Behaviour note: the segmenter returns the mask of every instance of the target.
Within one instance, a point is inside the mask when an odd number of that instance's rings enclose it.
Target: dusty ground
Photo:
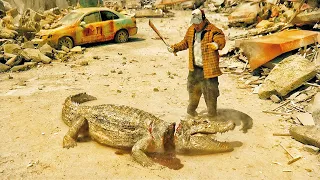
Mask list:
[[[0,179],[298,179],[319,179],[320,162],[319,155],[307,150],[304,146],[288,137],[282,137],[272,136],[274,132],[285,132],[290,124],[277,116],[262,113],[262,110],[269,110],[277,106],[270,101],[260,100],[256,94],[252,94],[252,89],[238,89],[240,76],[225,74],[220,77],[220,87],[219,108],[231,108],[247,114],[253,118],[253,128],[245,134],[239,131],[239,126],[233,131],[223,135],[223,139],[228,141],[241,142],[241,146],[236,148],[233,152],[200,156],[187,156],[177,155],[184,167],[178,170],[173,170],[165,167],[161,169],[145,168],[134,162],[129,154],[119,155],[115,154],[116,150],[91,141],[78,143],[77,147],[70,149],[62,149],[62,138],[69,128],[61,121],[61,112],[62,104],[67,96],[82,92],[86,92],[99,98],[98,103],[108,103],[123,104],[139,108],[152,113],[168,121],[175,121],[185,116],[187,101],[186,79],[187,75],[187,51],[181,52],[176,57],[166,51],[165,47],[161,41],[152,39],[155,35],[148,26],[148,19],[138,19],[139,33],[127,43],[121,44],[107,43],[89,46],[85,54],[77,56],[66,63],[55,62],[49,65],[43,65],[25,72],[0,74],[0,133],[1,137],[0,144]],[[170,44],[180,41],[184,35],[189,22],[189,12],[177,12],[176,17],[167,19],[153,19],[154,23],[167,39]],[[289,149],[295,150],[304,157],[291,165],[286,164],[291,158],[279,144],[282,143]],[[200,103],[199,111],[206,110],[203,98]],[[83,61],[89,61],[89,66],[78,66]],[[218,16],[208,15],[209,19],[214,22]],[[96,55],[101,59],[92,59]]]

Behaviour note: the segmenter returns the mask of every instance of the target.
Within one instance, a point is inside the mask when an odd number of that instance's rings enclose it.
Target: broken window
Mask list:
[[[101,21],[100,14],[99,12],[96,12],[92,13],[88,15],[86,15],[83,19],[83,21],[87,24],[98,22],[99,22]]]
[[[115,14],[109,11],[101,11],[101,15],[102,21],[112,20],[117,19],[119,19],[119,17]]]

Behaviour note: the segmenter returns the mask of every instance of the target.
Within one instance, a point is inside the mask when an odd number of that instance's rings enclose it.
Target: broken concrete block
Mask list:
[[[76,46],[70,50],[70,52],[77,53],[77,54],[81,54],[83,52],[81,46]]]
[[[24,64],[25,65],[20,65],[12,67],[12,68],[9,70],[13,72],[22,71],[29,69],[29,67],[28,66]]]
[[[46,43],[47,44],[45,44],[38,50],[42,51],[40,52],[47,56],[53,58],[54,57],[54,53],[55,49],[51,47],[51,46]]]
[[[302,124],[306,126],[307,125],[315,125],[315,123],[311,114],[309,113],[299,113],[296,115],[298,119],[301,123]]]
[[[51,62],[51,59],[43,54],[39,49],[35,49],[27,48],[22,51],[21,56],[23,56],[26,60],[30,60],[34,62],[41,62],[47,64]]]
[[[270,96],[274,94],[282,96],[286,95],[293,90],[301,86],[305,82],[315,77],[316,73],[316,69],[313,63],[301,56],[297,55],[293,55],[285,59],[273,68],[259,90],[259,97],[262,99],[266,99],[270,98]]]
[[[70,52],[70,49],[65,46],[62,46],[61,49],[62,50],[66,52],[66,53]]]
[[[259,5],[260,4],[247,2],[245,3],[244,3],[235,8],[234,10],[228,17],[229,26],[241,26],[241,24],[251,24],[255,23],[257,19],[256,17],[260,10]]]
[[[256,27],[257,28],[268,28],[274,25],[274,22],[271,22],[267,20],[263,20],[257,24]]]
[[[278,96],[273,94],[273,96],[272,94],[270,98],[273,102],[277,103],[281,102],[281,100]]]
[[[298,48],[306,46],[310,44],[314,44],[315,42],[320,41],[320,37],[318,32],[312,31],[300,30],[295,29],[283,31],[269,35],[260,37],[246,40],[238,40],[241,42],[236,42],[243,51],[244,55],[248,58],[251,71],[268,62],[278,56],[286,52],[288,52]]]
[[[33,43],[34,42],[28,41],[24,43],[23,43],[21,47],[25,49],[28,48],[34,49],[35,47]]]
[[[25,62],[24,65],[25,65],[29,68],[31,68],[36,67],[38,63],[36,62]]]
[[[6,44],[2,46],[4,47],[4,53],[8,53],[17,55],[21,49],[21,47],[17,44]]]
[[[9,59],[5,64],[9,66],[13,66],[15,62],[18,58],[18,57],[16,54],[15,56]]]
[[[5,72],[9,70],[10,68],[11,67],[4,64],[0,63],[0,72]]]
[[[311,24],[315,24],[319,22],[320,16],[320,9],[312,11],[311,12],[307,11],[300,12],[292,21],[292,24],[296,24],[300,26],[302,25]]]
[[[296,127],[291,127],[289,130],[290,135],[296,140],[304,144],[312,145],[320,148],[320,140],[319,142],[320,136],[320,126],[294,126]]]
[[[320,125],[320,92],[319,92],[314,96],[312,106],[312,116],[314,120],[316,125]]]
[[[8,60],[16,56],[17,56],[17,55],[9,53],[4,53],[3,55],[6,60]]]

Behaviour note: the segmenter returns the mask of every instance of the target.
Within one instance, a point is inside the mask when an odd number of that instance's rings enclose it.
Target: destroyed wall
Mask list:
[[[57,7],[64,9],[68,7],[68,3],[67,0],[45,0],[47,1],[39,0],[7,0],[12,6],[17,8],[21,14],[23,12],[27,9],[30,8],[37,11],[42,11]]]
[[[103,1],[101,0],[79,0],[79,2],[82,8],[83,7],[95,7],[99,6],[103,4]]]

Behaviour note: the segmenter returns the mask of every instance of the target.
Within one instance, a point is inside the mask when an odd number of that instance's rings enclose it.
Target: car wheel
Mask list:
[[[62,46],[64,46],[70,49],[73,48],[73,42],[71,38],[67,37],[63,37],[59,39],[58,43],[58,47],[60,50]]]
[[[121,30],[117,32],[114,39],[115,41],[115,42],[119,43],[123,43],[128,41],[129,34],[128,33],[126,30]]]

